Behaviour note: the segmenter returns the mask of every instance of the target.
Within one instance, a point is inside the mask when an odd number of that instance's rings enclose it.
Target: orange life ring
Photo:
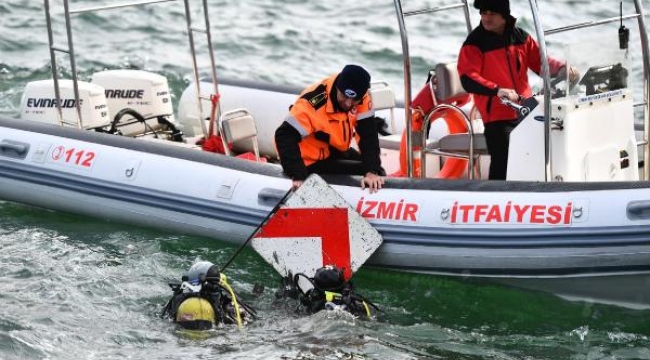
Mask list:
[[[456,179],[461,177],[467,167],[468,161],[464,159],[454,158],[448,158],[445,162],[441,170],[436,174],[435,178],[446,179]],[[455,111],[443,110],[436,117],[431,119],[431,123],[440,119],[445,121],[450,134],[459,133],[466,133],[468,130],[463,117]],[[406,131],[403,131],[400,147],[400,170],[401,174],[407,174],[406,145]],[[418,178],[421,174],[421,146],[413,146],[413,152],[414,176]],[[415,111],[412,116],[412,127],[413,131],[421,131],[423,123],[423,117],[421,111]]]
[[[459,158],[447,157],[441,170],[435,176],[435,178],[444,179],[457,179],[461,177],[467,168],[468,164],[468,160]],[[431,121],[434,121],[440,118],[444,119],[449,129],[449,134],[462,133],[467,133],[468,131],[464,118],[457,111],[442,111],[439,116]]]
[[[422,130],[424,119],[424,115],[430,111],[440,103],[453,104],[459,108],[470,102],[472,99],[471,95],[466,93],[458,94],[445,99],[437,99],[434,93],[432,85],[435,85],[437,78],[433,76],[424,86],[412,101],[411,108],[416,110],[412,111],[411,123],[413,132]],[[443,119],[446,123],[450,134],[468,132],[466,123],[462,115],[455,111],[444,110],[437,113],[436,117],[431,119],[430,124],[439,119]],[[434,177],[439,178],[451,179],[460,178],[463,174],[468,165],[468,161],[464,159],[454,158],[446,158],[446,160],[440,172]],[[407,173],[406,131],[403,131],[400,147],[400,175],[404,177]],[[413,154],[414,176],[419,177],[421,173],[421,146],[413,146]]]

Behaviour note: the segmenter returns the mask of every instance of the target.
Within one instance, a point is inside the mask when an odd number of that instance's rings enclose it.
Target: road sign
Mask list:
[[[381,235],[364,219],[333,189],[317,175],[311,175],[287,200],[262,228],[252,241],[253,248],[283,276],[300,273],[312,278],[317,268],[327,265],[335,265],[344,270],[346,281],[353,275],[382,243]],[[311,288],[311,284],[301,279],[300,286],[305,291]]]

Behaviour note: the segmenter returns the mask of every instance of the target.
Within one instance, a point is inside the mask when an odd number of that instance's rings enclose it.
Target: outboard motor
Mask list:
[[[57,107],[57,102],[61,102],[63,120],[62,124],[66,126],[80,127],[76,106],[72,80],[59,80],[60,99],[56,99],[54,87],[54,81],[52,79],[29,82],[26,86],[21,102],[21,108],[20,117],[27,120],[60,125]],[[104,90],[101,86],[86,82],[78,81],[79,96],[81,112],[81,124],[84,129],[97,129],[109,125],[111,121]]]
[[[113,117],[111,129],[123,135],[134,136],[153,133],[156,138],[161,131],[171,130],[174,136],[180,137],[180,133],[173,124],[174,120],[170,89],[166,77],[157,74],[141,70],[123,69],[125,70],[108,70],[95,73],[92,77],[92,82],[104,87],[109,110]]]

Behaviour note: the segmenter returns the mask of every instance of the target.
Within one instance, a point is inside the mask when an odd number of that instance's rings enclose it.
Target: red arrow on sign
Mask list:
[[[344,270],[345,279],[349,280],[352,274],[351,269],[350,242],[348,216],[348,209],[344,208],[285,208],[278,211],[261,230],[256,237],[260,239],[267,238],[287,238],[316,237],[321,238],[322,244],[322,253],[323,265],[335,265]],[[327,219],[327,221],[312,221],[316,219]]]

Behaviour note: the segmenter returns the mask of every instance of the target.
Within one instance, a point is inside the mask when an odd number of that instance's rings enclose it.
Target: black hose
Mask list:
[[[113,133],[117,133],[117,126],[123,116],[127,115],[131,116],[139,122],[143,123],[145,130],[149,130],[153,133],[155,138],[158,138],[158,135],[154,129],[147,123],[145,118],[141,114],[135,110],[131,108],[125,108],[121,110],[114,116],[109,132]]]

